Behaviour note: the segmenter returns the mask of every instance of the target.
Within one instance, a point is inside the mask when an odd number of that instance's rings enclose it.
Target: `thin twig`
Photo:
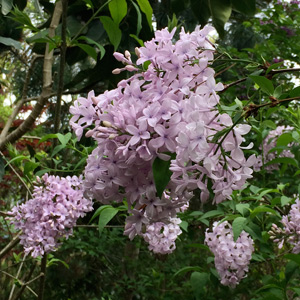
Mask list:
[[[2,152],[0,150],[0,153],[3,157],[9,166],[19,179],[27,190],[31,196],[32,198],[32,194],[30,190],[26,184],[23,179],[14,168],[11,164],[6,158]]]
[[[23,135],[22,138],[25,139],[35,139],[40,140],[41,138],[42,137],[35,136],[31,136]]]
[[[10,277],[16,280],[17,280],[17,278],[7,272],[3,271],[0,271],[1,272]],[[26,287],[35,297],[39,297],[38,296],[27,284]],[[19,281],[19,282],[21,285],[23,284]]]
[[[18,233],[9,243],[5,248],[0,251],[0,260],[14,247],[18,244],[19,240],[19,237],[21,233]]]
[[[20,299],[20,298],[24,291],[28,284],[29,285],[33,280],[28,281],[31,277],[35,269],[36,265],[36,263],[34,263],[31,267],[30,271],[29,272],[26,276],[26,278],[25,276],[23,281],[22,279],[22,284],[20,285],[22,285],[20,289],[16,295],[13,299],[14,300]],[[38,278],[34,278],[34,280],[36,279]],[[24,282],[26,283],[23,283]]]
[[[42,258],[41,263],[41,274],[42,274],[40,278],[40,282],[38,296],[38,300],[43,300],[44,295],[45,281],[46,274],[47,258],[47,254],[45,253]]]
[[[22,92],[22,98],[17,104],[11,115],[9,117],[0,135],[0,141],[4,140],[7,135],[10,128],[12,124],[26,100],[28,91],[29,84],[34,67],[35,63],[41,56],[35,55],[34,55],[30,66],[26,75]]]
[[[84,25],[73,38],[72,37],[71,43],[79,37],[80,35],[90,23],[106,5],[107,5],[113,0],[109,0],[103,4],[92,16]]]
[[[220,71],[213,76],[216,77],[221,74],[225,72],[230,69],[236,65],[236,63],[233,64]]]
[[[67,14],[68,0],[62,0],[62,19],[61,36],[62,44],[61,42],[60,53],[60,63],[59,76],[57,94],[57,99],[55,108],[54,127],[54,133],[58,133],[59,131],[61,120],[61,100],[63,92],[64,84],[64,78],[65,62],[67,45],[66,41],[67,19]]]
[[[238,84],[247,80],[247,78],[244,78],[240,79],[236,81],[229,84],[225,84],[224,87],[225,88],[221,91],[220,92],[220,93],[224,92],[229,88],[233,86]]]
[[[0,273],[1,272],[5,270],[7,270],[18,265],[24,261],[24,262],[27,261],[31,260],[31,258],[27,258],[29,259],[19,261],[19,262],[12,264],[3,269],[0,269]]]
[[[49,51],[49,43],[47,43],[46,46],[44,58],[43,73],[43,85],[41,94],[36,104],[30,114],[21,125],[5,137],[4,139],[0,140],[0,150],[4,149],[7,143],[12,143],[17,140],[30,129],[36,120],[40,115],[45,105],[49,98],[52,91],[52,72],[53,56],[54,50]],[[61,16],[62,10],[62,4],[60,0],[56,2],[49,29],[49,38],[55,37],[55,30],[59,24]]]
[[[16,279],[19,283],[19,277],[24,264],[24,260],[23,260],[19,267],[18,271],[17,272]],[[10,293],[9,298],[8,300],[12,300],[14,293],[15,287],[16,289],[16,285],[14,282]],[[26,256],[29,254],[25,253],[24,255],[24,259],[26,259]]]
[[[8,213],[3,211],[0,211],[0,216],[7,217],[12,216]]]
[[[283,103],[289,102],[300,99],[300,96],[296,97],[293,97],[279,100],[273,97],[270,97],[271,101],[272,102],[269,102],[261,104],[250,104],[244,108],[245,112],[244,116],[247,118],[251,115],[255,115],[260,108],[267,107],[267,106],[274,107]]]

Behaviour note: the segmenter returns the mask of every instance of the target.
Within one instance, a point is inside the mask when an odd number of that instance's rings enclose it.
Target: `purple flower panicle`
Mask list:
[[[215,256],[215,266],[221,278],[221,284],[234,288],[239,283],[242,278],[246,277],[246,273],[248,272],[248,266],[250,262],[252,254],[254,250],[252,238],[243,230],[235,243],[232,228],[230,224],[226,221],[222,223],[214,222],[212,232],[206,231],[205,243],[207,244]]]
[[[26,253],[30,253],[34,257],[41,256],[45,253],[57,250],[61,238],[68,238],[72,233],[72,229],[76,223],[77,219],[84,216],[88,212],[92,210],[92,201],[83,197],[82,177],[70,176],[63,178],[56,176],[50,176],[46,173],[41,179],[37,177],[37,182],[35,186],[32,199],[23,204],[15,206],[10,213],[12,215],[9,218],[17,230],[21,230],[20,242],[23,246]]]

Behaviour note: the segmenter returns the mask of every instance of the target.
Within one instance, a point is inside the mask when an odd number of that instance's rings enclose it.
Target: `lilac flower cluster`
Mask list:
[[[260,20],[259,23],[260,21],[260,25],[273,24],[274,24],[274,21],[272,20]]]
[[[295,31],[286,26],[281,26],[280,29],[286,32],[287,36],[289,37],[294,36],[296,35]]]
[[[300,253],[300,201],[297,197],[296,203],[291,206],[291,209],[288,215],[283,216],[281,222],[284,227],[283,229],[279,228],[276,224],[273,224],[271,229],[269,233],[274,242],[278,243],[279,250],[283,247],[284,242],[285,242],[293,246],[292,252],[296,254]]]
[[[120,202],[127,198],[130,216],[126,220],[125,232],[131,239],[142,234],[141,229],[150,224],[158,222],[170,223],[170,218],[174,218],[178,209],[187,204],[195,189],[201,189],[201,201],[207,201],[210,194],[208,187],[210,181],[215,204],[231,198],[232,191],[241,189],[247,179],[252,177],[252,167],[256,160],[254,154],[247,160],[244,156],[241,145],[244,140],[243,136],[249,132],[251,126],[244,124],[234,126],[231,117],[227,114],[220,114],[217,107],[219,100],[217,92],[223,90],[223,84],[215,82],[215,73],[208,63],[214,59],[214,48],[207,35],[214,28],[207,26],[202,29],[198,26],[193,33],[186,33],[182,28],[179,41],[172,43],[175,28],[171,33],[165,29],[156,32],[154,38],[136,51],[138,58],[135,65],[128,51],[113,55],[126,66],[113,72],[118,73],[124,70],[136,72],[129,79],[120,81],[117,88],[97,96],[91,91],[87,98],[79,97],[70,110],[72,116],[70,123],[79,140],[87,127],[94,128],[86,132],[86,136],[94,139],[98,145],[87,160],[84,185],[85,193],[103,203]],[[162,196],[158,199],[152,171],[152,165],[155,158],[170,160],[169,152],[177,155],[171,162],[172,177]],[[223,130],[228,130],[226,134],[213,141],[214,136]]]
[[[174,251],[176,247],[175,242],[177,238],[182,232],[179,226],[177,225],[181,223],[181,220],[179,218],[171,218],[169,224],[165,224],[161,222],[156,222],[146,226],[146,232],[143,236],[144,240],[149,243],[149,250],[151,250],[155,253],[168,254]]]
[[[10,213],[11,215],[10,219],[15,228],[22,231],[20,238],[20,242],[24,247],[26,253],[30,253],[34,257],[41,256],[46,253],[56,250],[59,245],[60,238],[68,238],[72,233],[72,229],[76,223],[77,219],[84,216],[88,212],[92,210],[92,201],[83,197],[82,181],[82,177],[71,177],[61,178],[57,176],[49,176],[46,173],[41,179],[37,176],[37,182],[35,186],[32,199],[23,204],[15,206]]]
[[[235,243],[234,241],[232,227],[226,220],[225,222],[218,224],[218,222],[214,222],[212,232],[206,231],[205,243],[207,244],[215,256],[215,266],[221,278],[221,284],[234,288],[239,283],[242,278],[246,277],[246,273],[248,272],[248,266],[250,262],[252,254],[254,250],[252,238],[243,230]]]
[[[288,149],[283,150],[280,154],[281,155],[277,156],[277,152],[269,152],[275,147],[276,147],[278,137],[284,133],[293,130],[294,128],[290,126],[279,126],[274,130],[270,131],[267,137],[264,139],[262,147],[263,149],[263,155],[259,155],[257,158],[256,164],[254,165],[254,169],[255,171],[259,171],[264,163],[265,164],[274,159],[278,157],[288,157],[293,158],[294,158],[294,154]],[[266,167],[264,168],[270,172],[274,170],[278,170],[279,169],[278,164],[273,164],[272,165],[264,166]]]

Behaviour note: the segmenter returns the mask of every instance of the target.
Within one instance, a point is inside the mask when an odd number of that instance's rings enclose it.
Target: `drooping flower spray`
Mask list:
[[[231,117],[225,113],[221,114],[218,109],[219,97],[217,92],[223,90],[223,84],[215,82],[215,73],[210,64],[214,57],[214,48],[208,36],[213,28],[208,25],[202,29],[198,26],[193,32],[188,33],[181,29],[179,41],[173,42],[175,29],[171,32],[165,29],[156,32],[154,38],[142,47],[136,49],[137,59],[135,64],[129,52],[114,54],[115,58],[124,64],[124,68],[113,70],[116,74],[124,70],[135,72],[130,78],[121,81],[115,89],[96,96],[92,90],[87,98],[79,97],[70,109],[73,116],[70,122],[79,140],[86,129],[85,135],[94,139],[98,145],[88,158],[85,170],[84,189],[86,195],[106,204],[113,202],[121,202],[126,199],[130,216],[126,219],[125,234],[132,239],[137,235],[144,236],[147,241],[151,235],[156,235],[157,228],[171,225],[179,209],[187,204],[194,195],[193,190],[200,189],[200,201],[207,202],[211,191],[214,195],[212,202],[218,203],[231,198],[232,191],[242,189],[247,179],[252,177],[252,167],[256,160],[254,155],[246,159],[242,150],[243,136],[249,132],[250,126],[246,124],[233,125]],[[157,194],[152,167],[154,159],[169,160],[172,155],[169,171],[173,172],[169,182],[161,196]],[[149,244],[157,251],[167,252],[165,247]],[[176,233],[180,230],[172,230],[172,242]],[[218,135],[222,130],[224,135]]]

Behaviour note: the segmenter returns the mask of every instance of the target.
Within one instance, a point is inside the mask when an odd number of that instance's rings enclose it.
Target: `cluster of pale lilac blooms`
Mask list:
[[[294,158],[294,154],[288,149],[284,149],[279,155],[277,155],[277,151],[272,151],[272,149],[276,147],[278,137],[282,135],[284,133],[289,132],[294,129],[293,127],[289,126],[279,126],[274,130],[270,131],[266,138],[264,139],[262,147],[259,148],[263,151],[263,155],[261,155],[257,156],[257,160],[254,166],[254,171],[259,171],[263,165],[263,161],[265,165],[266,164],[276,158],[281,157],[287,157]],[[279,168],[278,164],[273,164],[269,165],[263,167],[270,172],[274,170],[278,170]],[[292,147],[292,143],[287,146]]]
[[[271,229],[269,233],[274,242],[278,243],[279,250],[281,249],[285,242],[293,246],[292,252],[296,254],[300,253],[300,201],[297,197],[295,204],[292,205],[289,214],[282,217],[281,223],[283,224],[284,228],[280,228],[275,224],[273,224]]]
[[[205,238],[205,242],[213,253],[215,257],[215,266],[221,278],[221,284],[234,288],[246,275],[253,251],[254,251],[253,242],[252,238],[243,230],[235,242],[231,225],[226,221],[222,223],[214,222],[212,232],[206,231]]]
[[[192,33],[186,33],[182,28],[179,40],[173,44],[174,29],[171,33],[166,29],[156,32],[153,39],[140,48],[136,48],[137,60],[134,64],[129,52],[114,54],[115,58],[124,64],[125,68],[113,70],[115,74],[124,70],[133,71],[134,75],[127,79],[120,81],[116,89],[105,92],[97,97],[92,90],[87,98],[79,97],[70,109],[72,116],[70,123],[78,138],[87,130],[85,135],[92,138],[97,142],[97,146],[88,159],[85,171],[84,189],[86,194],[105,204],[127,200],[130,216],[126,219],[125,232],[131,239],[143,233],[142,229],[156,222],[161,222],[168,225],[182,206],[186,205],[193,196],[193,190],[200,189],[200,199],[203,203],[209,199],[210,192],[214,193],[213,203],[218,203],[231,198],[232,191],[242,189],[247,179],[252,177],[252,167],[256,160],[254,155],[246,159],[242,150],[243,136],[249,132],[250,126],[246,124],[233,125],[231,117],[227,114],[221,114],[218,110],[219,97],[216,92],[223,90],[223,84],[215,82],[215,72],[209,66],[214,57],[214,47],[209,40],[208,34],[214,28],[207,26],[202,29],[198,26]],[[171,161],[170,169],[172,173],[171,179],[161,197],[157,196],[152,169],[153,162],[157,157],[164,160],[170,159],[169,154],[176,154],[176,158]],[[228,130],[226,134],[213,141],[214,136],[223,130]]]
[[[178,218],[171,218],[169,225],[162,222],[156,222],[146,226],[146,232],[143,236],[144,240],[149,243],[149,250],[151,250],[155,253],[168,254],[174,251],[176,247],[175,241],[182,232],[178,224],[182,221]]]
[[[84,216],[88,212],[92,210],[92,201],[83,197],[82,179],[81,175],[79,178],[75,176],[71,177],[61,178],[57,176],[49,176],[46,173],[41,179],[37,176],[37,182],[34,188],[34,192],[31,199],[23,204],[15,206],[10,213],[12,215],[9,218],[16,229],[21,230],[20,242],[23,246],[26,254],[31,252],[32,257],[42,256],[46,253],[54,251],[58,248],[61,238],[68,238],[72,233],[72,229],[76,223],[77,219]]]

